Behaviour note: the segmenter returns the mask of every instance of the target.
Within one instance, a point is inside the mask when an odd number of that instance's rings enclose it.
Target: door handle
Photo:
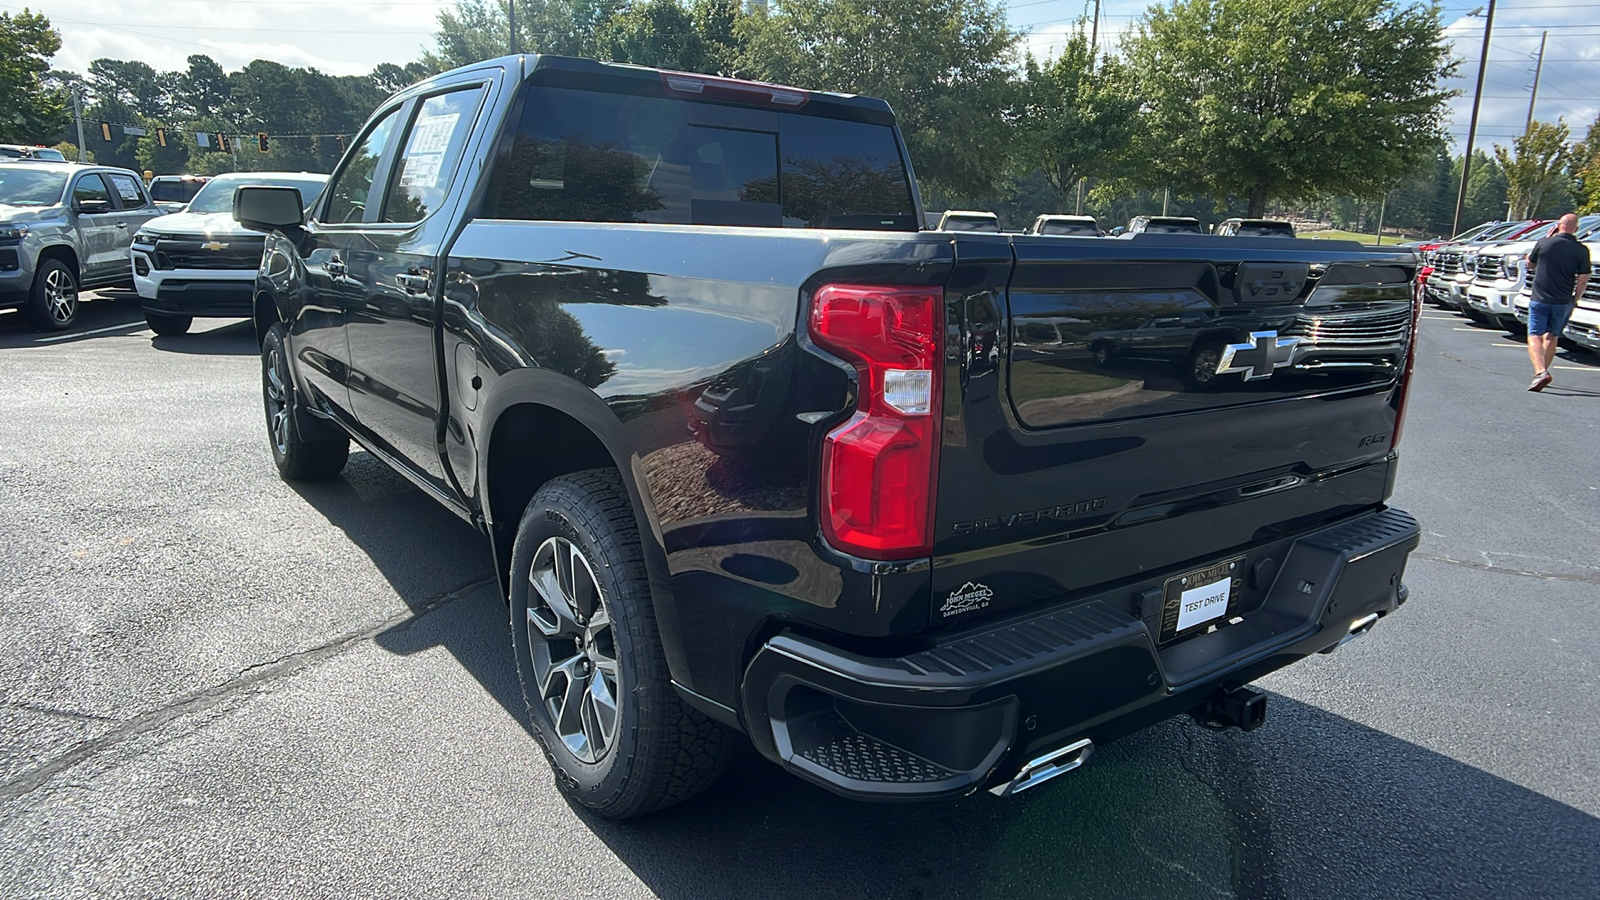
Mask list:
[[[118,222],[115,226],[119,229],[127,229],[127,222]]]
[[[412,267],[405,273],[396,275],[396,282],[406,293],[416,295],[426,294],[430,291],[431,277],[431,270]]]
[[[326,271],[329,276],[333,278],[341,278],[346,275],[347,269],[345,263],[338,255],[333,255],[328,258],[325,267]]]

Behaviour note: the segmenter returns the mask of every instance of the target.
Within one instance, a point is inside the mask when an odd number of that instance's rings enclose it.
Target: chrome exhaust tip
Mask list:
[[[1082,739],[1039,757],[1026,764],[1012,780],[989,790],[997,796],[1007,797],[1036,786],[1057,776],[1074,770],[1082,766],[1092,753],[1093,745],[1090,739]]]
[[[1358,638],[1370,632],[1380,618],[1379,613],[1373,612],[1354,620],[1349,624],[1347,634],[1341,638],[1339,642],[1321,651],[1324,654],[1330,654]]]

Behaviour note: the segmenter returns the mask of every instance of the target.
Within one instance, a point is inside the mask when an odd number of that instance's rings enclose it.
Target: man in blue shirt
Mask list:
[[[1577,301],[1587,287],[1592,272],[1589,248],[1575,239],[1579,218],[1573,214],[1561,216],[1555,233],[1539,241],[1527,259],[1535,269],[1530,301],[1527,348],[1536,373],[1527,390],[1541,392],[1553,380],[1549,370],[1555,355],[1559,339]]]

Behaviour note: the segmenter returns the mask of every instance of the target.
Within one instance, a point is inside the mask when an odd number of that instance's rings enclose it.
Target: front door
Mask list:
[[[447,496],[457,493],[448,484],[440,452],[441,393],[436,321],[440,288],[436,267],[443,242],[448,239],[461,191],[461,159],[488,89],[484,82],[449,87],[415,102],[378,205],[368,207],[360,248],[352,248],[347,264],[352,280],[360,283],[348,309],[348,335],[352,368],[349,382],[351,403],[361,426],[377,446],[410,466],[414,472]]]
[[[359,266],[368,239],[362,228],[369,204],[381,198],[382,170],[393,153],[392,139],[403,108],[400,104],[376,116],[333,178],[306,227],[307,246],[302,257],[304,287],[289,325],[291,349],[301,365],[296,366],[318,406],[340,415],[349,424],[356,423],[349,399],[350,362],[347,333],[348,309],[360,305],[363,291]]]
[[[117,260],[117,226],[120,221],[108,186],[99,172],[81,174],[73,184],[72,200],[81,240],[80,279],[86,285],[103,281],[115,271],[118,263],[128,260]]]

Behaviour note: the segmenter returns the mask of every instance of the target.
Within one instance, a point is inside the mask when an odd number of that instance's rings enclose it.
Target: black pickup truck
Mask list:
[[[1095,745],[1183,712],[1214,726],[1255,727],[1266,711],[1252,679],[1355,638],[1405,601],[1404,564],[1420,533],[1411,516],[1388,506],[1416,328],[1412,253],[1334,242],[1146,234],[1129,240],[924,231],[915,177],[888,105],[873,99],[565,58],[531,56],[483,62],[406,89],[379,108],[308,215],[294,189],[242,187],[234,215],[269,235],[254,298],[271,453],[285,479],[336,477],[354,440],[488,536],[509,610],[511,640],[533,728],[566,793],[605,816],[638,815],[693,795],[717,778],[740,733],[783,769],[852,798],[916,799],[1022,791],[1081,764]],[[1094,349],[1111,334],[1125,351],[1097,361]],[[1158,333],[1161,352],[1138,352],[1145,333]]]

